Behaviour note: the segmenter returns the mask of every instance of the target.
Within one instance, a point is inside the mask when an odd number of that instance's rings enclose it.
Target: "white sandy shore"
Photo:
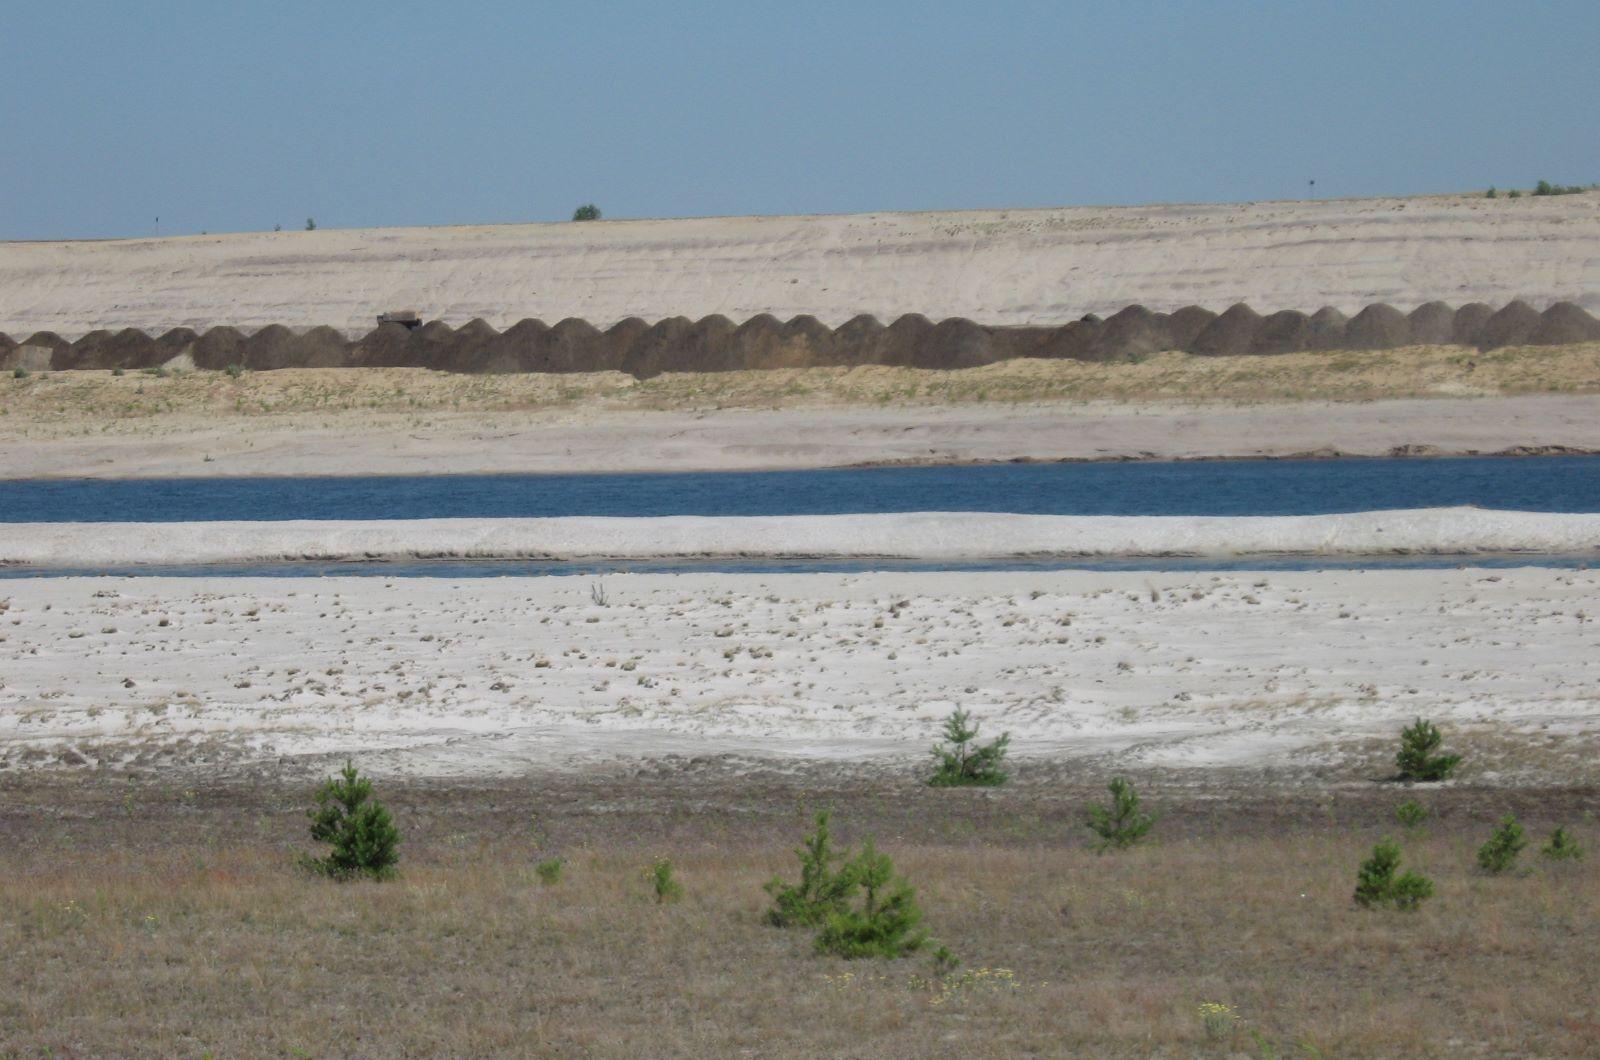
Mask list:
[[[1069,516],[930,512],[805,516],[613,518],[601,517],[149,523],[0,523],[0,565],[62,567],[349,560],[540,558],[557,560],[738,558],[877,557],[938,561],[1017,557],[1450,554],[1493,553],[1585,553],[1600,550],[1600,514],[1497,511],[1465,507],[1304,516],[1232,517]]]
[[[990,733],[1011,730],[1019,763],[1043,759],[1116,768],[1274,768],[1361,780],[1383,771],[1399,727],[1419,714],[1439,721],[1475,777],[1593,779],[1600,741],[1600,636],[1594,620],[1600,572],[1474,570],[1196,574],[1058,572],[837,575],[618,575],[605,578],[606,604],[593,602],[588,579],[31,579],[0,583],[0,764],[13,768],[92,764],[178,769],[350,753],[377,771],[437,775],[504,774],[675,754],[919,763],[951,708],[969,707]]]
[[[1408,308],[1429,300],[1504,302],[1521,296],[1538,306],[1563,298],[1600,310],[1600,194],[1488,200],[1477,194],[1420,198],[783,217],[744,217],[409,229],[328,230],[66,243],[0,243],[0,329],[18,338],[44,328],[72,337],[96,328],[289,324],[365,332],[386,309],[409,307],[458,325],[479,316],[502,328],[524,317],[583,317],[600,326],[634,314],[645,318],[813,314],[832,326],[858,314],[960,316],[991,324],[1054,323],[1139,302],[1163,311],[1194,302],[1219,310],[1241,299],[1264,311],[1335,306],[1349,313],[1375,301]]]
[[[1444,454],[1493,453],[1520,447],[1556,446],[1600,452],[1600,395],[1521,395],[1504,397],[1406,399],[1368,402],[1237,405],[1112,404],[994,405],[638,412],[609,410],[431,415],[427,427],[352,413],[337,417],[192,421],[154,425],[110,423],[82,436],[18,435],[0,416],[0,478],[631,472],[705,470],[761,470],[885,463],[950,463],[1027,460],[1180,459],[1215,457],[1280,457],[1310,453],[1377,457],[1405,447]]]

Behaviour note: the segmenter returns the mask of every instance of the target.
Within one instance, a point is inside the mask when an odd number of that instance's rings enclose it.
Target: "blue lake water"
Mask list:
[[[492,517],[840,514],[929,510],[1081,515],[1293,515],[1459,505],[1555,512],[1600,512],[1600,455],[1567,457],[1066,463],[717,473],[0,481],[0,523]],[[300,576],[358,574],[397,577],[592,575],[613,571],[826,572],[953,569],[1256,570],[1538,566],[1579,567],[1594,563],[1596,556],[1477,556],[1170,558],[924,563],[884,561],[792,561],[599,564],[519,561],[350,562],[50,570],[0,569],[0,578],[81,574]]]
[[[1069,463],[717,473],[78,480],[0,481],[0,522],[288,520],[482,517],[844,514],[935,510],[1085,515],[1290,515],[1458,505],[1559,512],[1600,512],[1600,455],[1568,457]]]

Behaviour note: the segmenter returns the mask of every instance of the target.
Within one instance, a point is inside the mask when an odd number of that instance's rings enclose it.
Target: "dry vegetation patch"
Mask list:
[[[736,773],[708,768],[637,776],[532,778],[516,784],[383,784],[405,836],[400,877],[391,884],[338,884],[297,874],[292,857],[305,846],[306,783],[182,789],[113,779],[8,778],[0,815],[0,947],[8,989],[0,1003],[0,1051],[62,1055],[351,1055],[548,1053],[602,1055],[1258,1054],[1252,1031],[1285,1055],[1578,1055],[1600,1035],[1591,961],[1600,937],[1600,881],[1588,862],[1541,868],[1531,877],[1481,878],[1469,868],[1487,822],[1515,810],[1538,834],[1595,806],[1594,790],[1369,789],[1311,794],[1224,787],[1179,789],[1139,780],[1164,815],[1151,845],[1112,856],[1090,852],[1080,810],[1096,789],[1088,780],[1047,780],[987,791],[932,791],[907,780]],[[823,803],[847,842],[872,834],[916,887],[930,929],[966,961],[959,973],[941,980],[926,960],[845,962],[813,956],[808,935],[767,927],[762,880],[792,865],[792,847]],[[1430,805],[1428,827],[1405,837],[1406,860],[1437,880],[1438,896],[1413,915],[1359,910],[1350,899],[1356,866],[1408,796]],[[650,894],[649,866],[668,852],[685,889],[682,902],[659,906]],[[1200,1006],[1226,1004],[1236,1019],[1220,1038],[1208,1032]],[[535,865],[554,851],[568,860],[562,883],[542,885]]]
[[[242,374],[190,371],[159,376],[88,371],[38,373],[23,379],[0,379],[0,436],[59,436],[192,428],[235,418],[257,426],[347,422],[352,414],[390,425],[422,427],[455,415],[802,407],[895,406],[1059,402],[1136,402],[1248,403],[1600,392],[1600,343],[1555,347],[1517,347],[1486,351],[1450,346],[1239,357],[1197,357],[1172,351],[1135,363],[1013,360],[956,372],[877,366],[662,375],[642,382],[621,373],[466,375],[402,368],[298,369]]]

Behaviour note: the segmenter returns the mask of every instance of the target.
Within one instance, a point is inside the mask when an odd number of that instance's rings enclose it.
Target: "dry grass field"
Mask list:
[[[1600,1038],[1600,885],[1595,860],[1552,866],[1526,854],[1527,874],[1488,878],[1472,872],[1473,852],[1501,813],[1517,811],[1537,840],[1563,822],[1594,847],[1596,789],[1407,788],[1372,782],[1320,789],[1138,778],[1160,821],[1150,845],[1103,857],[1090,851],[1080,815],[1106,778],[1023,768],[1012,786],[985,791],[925,789],[914,775],[741,771],[704,761],[577,778],[563,773],[506,783],[379,782],[403,832],[401,875],[391,883],[335,884],[297,871],[311,784],[306,777],[164,781],[97,774],[13,774],[0,780],[0,1054],[22,1056],[781,1055],[1412,1056],[1592,1055]],[[792,851],[817,807],[834,807],[836,834],[851,842],[871,834],[917,887],[929,930],[965,961],[941,981],[926,958],[847,962],[813,955],[808,935],[765,926],[763,880],[796,870]],[[1350,900],[1356,866],[1378,837],[1403,836],[1406,864],[1434,877],[1438,895],[1415,913],[1362,911]],[[660,856],[671,857],[686,890],[680,904],[655,905],[643,873]],[[1411,836],[1394,823],[1393,807],[1410,797],[1431,808],[1431,820]],[[568,859],[564,881],[543,886],[532,867],[553,854]],[[1208,1032],[1199,1005],[1226,1004],[1233,1018]]]
[[[1460,347],[1413,347],[1388,351],[1340,351],[1256,357],[1199,357],[1173,352],[1135,363],[1017,360],[958,371],[873,367],[669,374],[641,382],[619,372],[570,375],[456,375],[421,369],[296,369],[231,376],[218,372],[181,371],[170,373],[59,372],[0,379],[0,437],[41,437],[123,433],[231,421],[348,425],[355,416],[425,428],[440,416],[521,414],[533,411],[657,411],[1074,402],[1243,404],[1308,400],[1350,402],[1397,398],[1600,393],[1600,343],[1555,347],[1525,347],[1483,351]]]

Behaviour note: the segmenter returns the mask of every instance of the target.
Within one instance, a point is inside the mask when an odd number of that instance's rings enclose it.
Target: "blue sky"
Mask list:
[[[307,215],[330,227],[563,219],[591,199],[610,217],[836,212],[1304,197],[1314,177],[1318,196],[1428,193],[1496,185],[1600,181],[1600,2],[1567,0],[1115,3],[527,3],[94,3],[1,3],[0,238],[121,236],[169,233],[302,227]]]

